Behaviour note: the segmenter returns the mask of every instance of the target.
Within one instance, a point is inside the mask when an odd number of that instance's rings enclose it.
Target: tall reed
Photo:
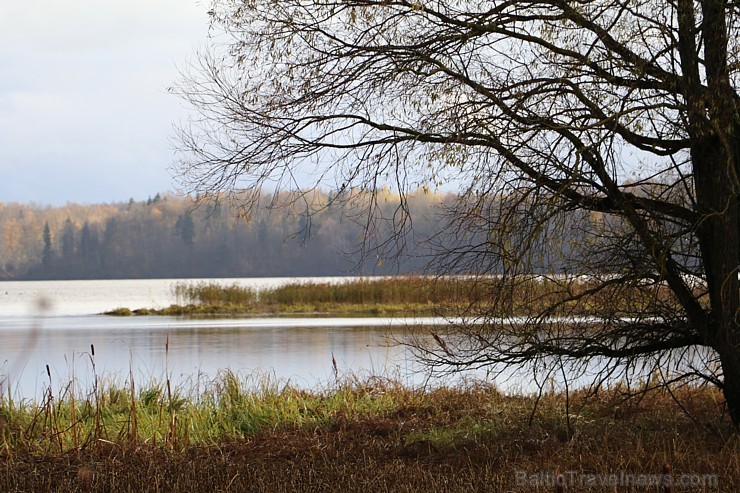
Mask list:
[[[206,282],[194,284],[178,284],[174,288],[178,301],[201,305],[216,305],[237,306],[246,309],[276,309],[281,307],[314,305],[318,306],[327,305],[445,305],[465,303],[483,296],[484,289],[483,285],[464,278],[443,278],[435,279],[411,276],[382,278],[362,278],[344,282],[333,283],[327,282],[296,282],[257,291],[239,285],[223,286],[213,282]]]

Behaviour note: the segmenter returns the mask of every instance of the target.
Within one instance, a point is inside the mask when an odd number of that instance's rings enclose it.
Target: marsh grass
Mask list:
[[[594,395],[577,392],[567,396],[553,390],[540,396],[507,395],[488,385],[475,383],[449,388],[408,388],[388,378],[337,377],[321,389],[301,390],[267,375],[242,376],[225,370],[202,388],[172,388],[168,381],[140,386],[129,380],[121,384],[96,378],[94,388],[81,392],[76,385],[51,386],[39,403],[0,398],[0,491],[548,491],[553,488],[517,485],[517,473],[559,472],[657,474],[664,463],[670,463],[675,474],[716,475],[716,485],[690,491],[733,491],[740,486],[740,439],[723,410],[721,395],[711,388],[673,388],[681,406],[666,392],[627,398],[618,387]],[[567,491],[595,491],[575,485]],[[615,491],[646,491],[639,488],[624,488]]]
[[[140,308],[117,308],[106,313],[119,316],[140,315],[207,316],[251,314],[281,315],[285,314],[379,316],[384,315],[422,316],[452,316],[481,313],[498,316],[530,316],[542,314],[574,316],[628,316],[648,310],[657,298],[663,300],[667,295],[660,286],[640,286],[608,285],[592,292],[597,282],[586,279],[536,276],[522,276],[503,283],[498,277],[478,278],[450,276],[431,277],[417,276],[395,276],[391,277],[350,279],[345,282],[296,282],[272,288],[257,290],[236,284],[224,285],[214,282],[178,283],[173,288],[177,303],[162,309]]]
[[[252,313],[346,313],[381,314],[404,312],[421,312],[444,311],[458,306],[467,299],[461,292],[467,282],[460,279],[451,278],[441,282],[433,282],[423,277],[391,277],[387,278],[363,278],[339,283],[297,282],[258,291],[237,285],[223,286],[216,283],[179,284],[174,288],[178,299],[185,303],[186,311],[197,313],[219,311],[229,312],[238,311]],[[173,306],[170,311],[178,309]]]
[[[201,282],[197,283],[178,283],[173,288],[176,299],[183,300],[187,303],[195,303],[207,305],[226,305],[249,306],[257,301],[257,291],[250,288],[235,284],[227,286],[211,282]]]

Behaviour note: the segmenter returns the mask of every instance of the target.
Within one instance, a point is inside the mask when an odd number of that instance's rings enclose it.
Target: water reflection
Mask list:
[[[21,322],[3,331],[2,347],[4,363],[0,375],[9,379],[11,391],[15,398],[38,398],[50,383],[45,369],[48,364],[55,388],[75,377],[81,387],[90,388],[92,381],[92,344],[97,373],[123,383],[132,371],[140,386],[153,380],[162,381],[169,375],[174,384],[188,386],[211,379],[221,370],[228,369],[245,374],[256,372],[273,372],[276,377],[302,387],[314,387],[333,378],[332,356],[342,372],[363,371],[379,374],[391,374],[411,382],[419,377],[414,375],[409,366],[409,355],[405,349],[391,344],[392,335],[404,332],[404,326],[381,325],[376,319],[377,327],[359,326],[361,319],[348,326],[332,320],[307,320],[304,325],[283,321],[277,324],[252,320],[239,321],[195,321],[146,317],[121,319],[106,317],[37,318],[35,329],[22,331]]]
[[[444,319],[424,318],[407,320],[394,318],[292,318],[180,319],[169,317],[108,317],[94,314],[115,308],[163,307],[176,302],[173,287],[179,282],[202,282],[154,279],[146,280],[0,282],[0,394],[10,393],[17,399],[28,398],[39,399],[49,386],[48,365],[54,392],[74,379],[80,388],[90,390],[93,385],[93,358],[91,346],[95,348],[94,361],[97,375],[122,384],[133,374],[139,388],[170,378],[173,384],[197,391],[225,368],[243,374],[268,373],[295,386],[314,388],[332,380],[335,360],[340,373],[366,375],[387,375],[413,387],[427,382],[426,375],[418,370],[409,349],[391,343],[402,337],[414,327],[446,324]],[[205,279],[227,285],[237,284],[256,289],[297,281],[340,282],[348,278],[281,279]],[[533,380],[529,372],[506,369],[505,373],[495,376],[496,383],[510,389],[531,387]],[[454,376],[456,380],[469,376],[486,377],[486,369]],[[451,383],[455,380],[439,380],[431,383]]]
[[[305,387],[315,387],[333,377],[332,357],[341,372],[390,374],[411,384],[424,379],[413,372],[407,350],[387,344],[392,335],[403,335],[407,324],[439,323],[444,321],[427,319],[409,321],[383,318],[359,319],[277,318],[211,319],[190,320],[167,317],[108,317],[95,314],[116,308],[164,307],[177,301],[173,287],[180,283],[216,282],[226,285],[237,284],[255,289],[276,286],[290,282],[342,282],[350,278],[263,278],[259,279],[174,280],[17,281],[0,283],[0,378],[3,393],[11,392],[16,398],[39,398],[49,385],[48,364],[54,391],[74,378],[81,388],[91,388],[93,379],[91,345],[95,348],[96,374],[123,383],[132,372],[140,387],[154,380],[163,381],[168,375],[176,385],[191,385],[212,379],[220,370],[229,369],[242,373],[271,372],[278,378]]]

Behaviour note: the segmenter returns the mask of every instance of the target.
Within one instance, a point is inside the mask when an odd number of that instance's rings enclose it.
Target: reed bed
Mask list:
[[[582,478],[615,475],[657,475],[669,463],[676,478],[697,478],[705,483],[683,491],[736,491],[740,486],[740,438],[723,410],[721,395],[714,389],[685,387],[629,398],[618,387],[591,394],[576,392],[566,396],[555,389],[540,396],[508,395],[484,383],[430,389],[408,388],[389,378],[338,377],[315,390],[298,389],[268,376],[244,376],[226,371],[199,389],[172,388],[167,381],[139,387],[131,378],[121,385],[96,378],[94,389],[76,390],[73,382],[55,391],[50,387],[41,402],[16,402],[4,395],[0,400],[0,491],[553,491],[556,474],[570,471],[568,491],[658,491],[657,487],[624,485],[608,490],[583,483]]]
[[[247,306],[258,302],[265,306],[278,306],[308,304],[411,304],[415,303],[426,304],[456,303],[470,299],[471,295],[470,290],[482,287],[464,278],[441,278],[437,279],[415,276],[400,276],[384,278],[362,278],[344,282],[295,282],[257,292],[237,285],[221,286],[216,283],[180,284],[177,288],[185,300],[197,304],[235,303]]]
[[[565,278],[538,276],[521,276],[504,281],[497,277],[442,276],[438,277],[410,276],[353,279],[345,282],[296,282],[273,288],[258,290],[236,284],[225,285],[215,282],[179,283],[172,288],[178,303],[163,309],[140,308],[136,309],[120,308],[110,311],[108,315],[227,315],[251,314],[364,315],[432,315],[451,316],[483,313],[496,316],[530,316],[542,314],[573,316],[579,315],[617,317],[649,312],[659,303],[664,309],[672,307],[670,297],[660,285],[625,285],[618,283],[607,283],[594,291],[599,282],[588,278]]]
[[[285,304],[334,303],[359,304],[447,304],[467,301],[471,297],[469,290],[480,286],[463,278],[443,278],[435,279],[420,277],[389,277],[391,278],[370,279],[366,278],[344,283],[293,283],[265,291],[260,293],[260,300],[265,303],[278,305]]]
[[[180,283],[173,288],[178,303],[164,309],[156,310],[145,308],[135,309],[119,308],[106,313],[110,315],[182,315],[251,314],[261,313],[274,314],[352,314],[365,315],[402,314],[447,314],[468,304],[473,299],[484,297],[484,285],[465,278],[429,278],[418,276],[399,276],[383,278],[363,278],[340,283],[320,282],[297,282],[258,291],[238,284],[224,285],[214,282]]]
[[[257,302],[257,291],[237,284],[226,286],[212,282],[201,282],[197,283],[179,283],[174,286],[174,292],[177,300],[183,299],[185,303],[195,303],[207,305],[227,305],[248,306]]]

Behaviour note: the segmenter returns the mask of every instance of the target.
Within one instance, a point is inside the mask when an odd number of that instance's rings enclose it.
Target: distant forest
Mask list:
[[[170,195],[158,195],[145,201],[89,205],[69,204],[58,207],[0,202],[0,279],[85,279],[348,275],[352,274],[377,275],[417,272],[427,264],[425,247],[409,236],[402,250],[405,255],[383,258],[382,252],[396,252],[397,248],[374,250],[373,239],[363,241],[367,230],[378,238],[386,237],[398,215],[399,202],[390,194],[381,194],[371,218],[358,212],[366,208],[368,198],[358,191],[349,202],[355,207],[335,206],[330,194],[316,191],[302,196],[292,207],[273,209],[261,207],[249,214],[229,205],[228,201],[211,201],[197,208],[193,198]],[[415,230],[421,237],[438,226],[437,206],[451,197],[421,192],[409,198],[408,209]],[[270,201],[293,202],[294,196],[263,196],[264,206]]]

